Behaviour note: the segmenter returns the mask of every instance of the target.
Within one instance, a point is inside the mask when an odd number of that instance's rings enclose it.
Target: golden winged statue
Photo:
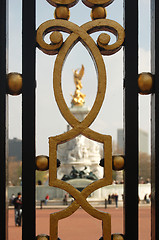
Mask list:
[[[78,69],[73,71],[74,73],[74,81],[76,88],[73,96],[71,93],[72,98],[73,98],[71,102],[73,106],[74,105],[77,105],[82,106],[85,102],[85,96],[87,96],[79,91],[82,89],[82,85],[81,80],[84,74],[84,67],[83,64],[81,68],[79,72]]]

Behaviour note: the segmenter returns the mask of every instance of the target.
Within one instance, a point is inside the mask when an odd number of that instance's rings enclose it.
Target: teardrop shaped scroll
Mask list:
[[[96,29],[96,23],[98,23],[97,28],[100,30],[106,30],[115,33],[118,37],[117,42],[111,45],[108,45],[106,50],[108,54],[112,54],[120,49],[122,44],[124,40],[123,28],[118,24],[113,21],[109,20],[95,20],[97,21],[90,22],[83,25],[79,28],[79,27],[73,24],[71,28],[73,32],[68,38],[64,44],[58,55],[55,63],[54,72],[54,87],[55,97],[59,108],[63,116],[73,128],[78,125],[78,127],[76,127],[84,130],[83,126],[88,127],[93,122],[97,115],[101,107],[104,98],[106,86],[106,79],[105,66],[101,55],[98,49],[93,40],[87,33],[93,33]],[[81,41],[90,53],[94,61],[97,72],[98,78],[98,87],[97,94],[94,105],[89,113],[85,119],[80,123],[70,112],[65,102],[62,94],[61,85],[61,74],[63,63],[67,55],[71,49],[76,43],[77,41]],[[115,27],[117,25],[118,29],[116,31]],[[70,22],[67,26],[70,27]]]
[[[55,97],[57,103],[62,115],[72,127],[79,131],[83,131],[85,128],[89,127],[96,117],[100,109],[104,99],[106,87],[106,74],[104,62],[100,52],[95,43],[93,40],[82,27],[78,27],[78,26],[72,23],[60,22],[57,23],[61,25],[64,24],[64,26],[69,28],[69,29],[73,30],[73,33],[68,37],[60,50],[55,62],[54,71],[53,82]],[[98,88],[96,97],[95,102],[91,110],[84,120],[80,122],[74,117],[68,108],[63,96],[61,86],[61,75],[63,64],[68,54],[73,47],[77,42],[77,41],[81,41],[85,47],[86,47],[90,54],[93,59],[97,71],[98,79]]]

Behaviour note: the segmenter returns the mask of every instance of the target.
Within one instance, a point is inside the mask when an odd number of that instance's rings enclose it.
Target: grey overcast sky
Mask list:
[[[55,101],[53,90],[53,69],[56,56],[50,56],[46,55],[37,49],[36,75],[37,86],[36,93],[36,154],[48,154],[49,150],[48,141],[48,137],[56,135],[66,131],[67,122],[63,119]],[[104,134],[112,135],[114,141],[116,141],[117,135],[117,129],[123,127],[123,48],[119,52],[111,56],[104,56],[107,75],[107,88],[104,102],[100,112],[91,127],[93,129]],[[75,89],[72,70],[80,68],[83,63],[85,71],[82,81],[83,87],[82,91],[86,96],[86,105],[90,107],[93,105],[95,99],[97,87],[97,78],[93,62],[87,51],[80,42],[71,51],[64,65],[62,76],[62,88],[66,103],[70,107],[71,98],[70,94],[73,94]],[[22,17],[21,12],[21,0],[9,0],[9,72],[13,71],[22,72],[21,53],[22,46],[21,37],[21,21]],[[139,73],[143,71],[150,71],[150,0],[139,0]],[[21,122],[21,96],[15,97],[9,96],[9,138],[17,137],[21,139],[22,135]],[[141,129],[147,131],[150,138],[150,96],[139,96],[139,125]],[[91,10],[79,1],[78,4],[70,9],[71,16],[69,21],[73,22],[80,25],[91,20],[90,15]],[[47,20],[53,19],[54,13],[54,8],[45,0],[37,0],[36,27]],[[107,9],[107,18],[118,22],[123,26],[123,0],[115,0]],[[97,34],[90,35],[96,40]],[[133,11],[132,18],[133,20]]]

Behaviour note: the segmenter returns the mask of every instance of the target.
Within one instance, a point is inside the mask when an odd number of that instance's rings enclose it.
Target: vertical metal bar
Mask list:
[[[155,82],[154,91],[152,95],[151,102],[151,154],[152,174],[151,179],[152,177],[151,192],[151,198],[152,202],[151,207],[151,240],[155,240],[159,239],[159,205],[159,80],[159,27],[159,4],[158,0],[151,0],[151,64],[152,72],[155,76]]]
[[[22,236],[22,240],[35,239],[35,0],[29,1],[23,0],[22,11],[22,68],[23,82],[22,105],[22,184],[23,206],[23,217]]]
[[[6,177],[7,168],[6,161],[6,135],[7,131],[6,120],[6,72],[7,68],[6,49],[7,30],[6,25],[7,27],[7,1],[5,0],[1,0],[0,15],[0,107],[1,111],[0,118],[0,238],[4,240],[7,239],[7,211],[7,207],[6,186],[7,188]]]
[[[125,0],[125,35],[126,33],[125,42],[125,76],[124,91],[125,111],[124,115],[125,137],[125,204],[124,213],[125,217],[124,221],[125,231],[125,239],[129,240],[133,239],[134,240],[138,240],[138,86],[137,82],[138,76],[138,0],[128,1],[130,0]],[[133,225],[133,228],[129,227]]]

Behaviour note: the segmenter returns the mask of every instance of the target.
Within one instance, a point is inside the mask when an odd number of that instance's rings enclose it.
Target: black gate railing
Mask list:
[[[125,71],[124,88],[124,92],[125,120],[124,118],[125,130],[125,215],[125,235],[126,239],[138,239],[138,87],[137,83],[138,75],[138,0],[135,0],[131,5],[129,0],[125,0],[125,49],[124,47],[125,54]],[[132,226],[132,223],[136,223],[133,225],[133,229],[129,227]],[[133,11],[133,18],[131,17]]]
[[[159,142],[159,107],[158,103],[159,99],[159,80],[158,82],[159,76],[159,43],[158,39],[159,35],[159,28],[158,24],[159,20],[159,3],[157,0],[155,1],[151,1],[151,71],[155,78],[154,90],[152,94],[151,105],[151,151],[152,177],[151,175],[152,181],[151,193],[152,197],[151,218],[151,225],[152,239],[159,239],[159,230],[158,226],[159,222],[159,213],[158,215],[159,209],[159,150],[158,146]]]
[[[35,0],[31,1],[27,1],[23,0],[22,9],[22,72],[23,80],[22,103],[22,183],[23,205],[23,216],[22,235],[22,239],[35,239],[35,90],[36,86],[35,75],[35,50],[36,46],[35,39],[36,35],[35,30]],[[30,199],[28,202],[28,194]]]
[[[125,136],[125,188],[124,211],[124,232],[126,240],[138,240],[138,91],[138,85],[137,81],[138,77],[138,0],[125,0],[124,4],[125,6],[125,41],[124,45],[125,59],[124,96],[125,113],[124,114]],[[36,44],[35,15],[35,0],[29,1],[23,0],[22,35],[22,72],[23,80],[22,103],[22,183],[23,205],[23,215],[22,240],[35,239],[36,234],[35,231],[35,149],[35,89],[36,85],[35,76],[35,52]],[[155,82],[152,95],[151,106],[151,146],[152,179],[151,180],[152,185],[151,198],[151,240],[159,240],[159,148],[159,59],[159,0],[151,0],[151,64]],[[7,68],[7,36],[8,0],[1,0],[0,3],[0,111],[0,201],[0,239],[7,240],[7,180],[6,182],[7,170],[7,107],[6,80]],[[28,192],[29,194],[29,202],[28,199]]]
[[[6,191],[7,184],[6,179],[6,168],[7,170],[6,161],[6,136],[7,132],[6,119],[6,73],[7,69],[6,50],[7,42],[6,44],[7,34],[7,27],[6,29],[7,21],[7,17],[6,19],[7,13],[7,5],[6,1],[1,1],[0,14],[0,30],[1,34],[0,39],[0,86],[1,84],[0,91],[0,107],[1,111],[0,120],[0,235],[3,239],[7,239],[7,218]]]

